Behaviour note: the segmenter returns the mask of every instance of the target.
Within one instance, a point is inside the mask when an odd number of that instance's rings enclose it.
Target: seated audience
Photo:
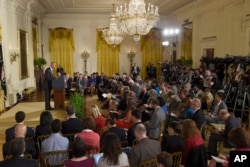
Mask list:
[[[40,115],[40,124],[36,126],[35,135],[35,140],[38,136],[45,135],[50,135],[51,133],[51,124],[53,120],[53,117],[50,111],[43,111]]]
[[[48,138],[43,141],[42,142],[41,148],[41,152],[46,152],[62,150],[68,150],[69,148],[69,142],[68,138],[62,136],[60,133],[62,125],[61,121],[58,119],[54,119],[51,125],[51,126],[52,133],[51,134]]]
[[[161,144],[162,147],[162,151],[165,151],[171,153],[181,151],[183,151],[184,147],[184,142],[180,135],[181,131],[181,124],[179,122],[175,122],[175,121],[169,124],[167,129],[168,135],[165,137],[164,138]]]
[[[103,117],[100,111],[98,106],[96,105],[92,105],[91,109],[92,115],[96,125],[95,132],[99,133],[101,128],[105,127],[105,124],[106,118]]]
[[[83,140],[87,147],[91,146],[98,147],[100,146],[100,137],[98,133],[94,132],[96,126],[93,118],[91,117],[85,117],[82,122],[82,128],[83,128],[82,132],[76,134],[76,136],[80,137]]]
[[[62,134],[65,134],[78,133],[82,131],[82,120],[76,117],[75,113],[75,109],[74,106],[70,105],[69,104],[66,108],[67,118],[67,120],[62,122],[62,131],[61,129]]]
[[[37,160],[32,159],[23,157],[24,151],[25,153],[26,144],[23,137],[18,137],[14,139],[10,142],[10,153],[14,156],[10,159],[6,160],[0,162],[0,166],[3,167],[37,167],[39,166]]]
[[[113,134],[117,135],[121,142],[122,141],[123,141],[127,139],[127,135],[126,131],[122,128],[117,127],[115,122],[116,121],[111,118],[108,118],[106,121],[106,125],[108,129],[108,130],[103,133],[101,138],[101,142],[102,141],[106,134],[111,133],[115,133]]]
[[[104,137],[101,143],[101,149],[103,153],[103,155],[99,160],[97,166],[98,167],[104,167],[108,166],[115,167],[120,167],[129,166],[128,158],[126,154],[122,152],[121,148],[121,144],[119,139],[115,134],[111,133],[107,133]]]
[[[125,117],[122,119],[120,119],[116,120],[116,123],[117,127],[124,128],[126,128],[127,129],[131,127],[133,123],[131,118],[131,114],[132,110],[136,109],[136,106],[135,99],[130,97],[127,100],[127,111]]]
[[[28,154],[31,154],[32,156],[32,158],[37,158],[37,155],[35,146],[35,142],[32,140],[27,139],[27,137],[25,140],[25,138],[27,131],[27,126],[23,124],[19,124],[15,126],[15,130],[14,132],[15,138],[23,138],[25,142],[25,148],[24,152]],[[5,159],[5,156],[11,154],[10,149],[9,150],[11,143],[11,141],[9,141],[3,144],[3,156]]]
[[[194,121],[190,119],[187,119],[183,121],[181,135],[183,137],[184,141],[184,149],[183,153],[182,160],[181,164],[184,166],[190,153],[193,148],[194,150],[194,148],[204,144],[204,142],[202,138],[201,134]]]
[[[86,154],[86,146],[84,142],[81,138],[77,137],[76,137],[73,142],[71,146],[72,152],[71,151],[73,158],[70,159],[65,161],[64,164],[65,167],[93,167],[94,165],[94,159],[92,157],[88,157]]]
[[[149,139],[146,134],[147,132],[146,127],[142,124],[137,124],[135,127],[134,132],[136,139],[136,140],[140,142],[138,143],[132,148],[129,161],[131,167],[138,167],[141,162],[144,161],[149,160],[156,157],[161,151],[161,147],[159,141],[155,140]]]
[[[24,124],[25,117],[25,113],[22,111],[18,111],[15,115],[16,125],[12,126],[14,127],[8,128],[5,132],[6,142],[10,141],[15,138],[14,132],[15,130],[15,126],[19,124]],[[27,132],[25,137],[29,137],[34,138],[35,134],[34,136],[34,129],[30,127],[27,127]]]
[[[162,152],[158,154],[156,158],[157,160],[157,167],[172,167],[173,163],[173,159],[172,155],[167,152]]]
[[[168,94],[169,98],[170,96],[171,102],[172,103],[170,103],[168,108],[170,113],[174,113],[175,115],[179,115],[180,111],[182,107],[182,103],[180,97],[172,91],[171,90]]]
[[[230,113],[225,109],[223,109],[219,111],[220,120],[221,119],[225,121],[225,129],[223,130],[216,130],[210,135],[208,145],[208,152],[212,155],[218,156],[217,147],[217,143],[219,142],[223,142],[224,147],[231,148],[233,147],[233,145],[228,139],[228,134],[232,129],[236,128],[240,128],[241,126],[240,120],[235,117],[230,115]]]

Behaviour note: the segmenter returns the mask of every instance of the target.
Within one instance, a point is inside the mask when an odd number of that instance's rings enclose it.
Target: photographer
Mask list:
[[[161,69],[164,76],[165,83],[166,82],[170,81],[169,80],[170,66],[170,65],[166,59],[165,62],[161,63],[160,61],[158,64],[161,64]]]

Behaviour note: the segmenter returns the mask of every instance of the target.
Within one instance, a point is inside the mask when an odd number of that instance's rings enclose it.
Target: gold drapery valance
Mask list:
[[[103,39],[101,30],[97,30],[96,33],[97,33],[96,38],[97,36],[96,43],[96,47],[98,58],[98,72],[104,72],[105,75],[111,76],[116,73],[119,72],[119,59],[120,45],[116,45],[116,47],[109,45]]]
[[[152,63],[157,69],[157,76],[161,75],[161,69],[157,62],[162,62],[162,57],[163,51],[161,33],[162,35],[162,30],[157,28],[152,28],[149,33],[141,38],[141,43],[142,61],[142,69],[145,69],[143,70],[142,71],[142,78],[145,78],[146,76],[146,68],[148,64],[148,63]]]
[[[53,61],[57,63],[59,66],[59,64],[63,67],[65,72],[71,75],[73,74],[73,58],[74,46],[73,29],[60,28],[56,28],[54,29],[49,29],[50,36],[49,39],[49,48],[51,59],[51,61]]]

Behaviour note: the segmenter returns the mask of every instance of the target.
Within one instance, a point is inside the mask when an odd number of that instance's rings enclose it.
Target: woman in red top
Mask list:
[[[192,149],[201,145],[205,143],[204,142],[202,138],[201,133],[197,127],[195,122],[194,121],[190,119],[186,119],[185,121],[184,119],[182,126],[182,130],[181,134],[184,140],[184,149],[182,159],[182,165],[185,165],[185,163],[189,154]]]
[[[92,117],[85,117],[82,122],[82,126],[83,130],[82,132],[76,134],[76,136],[81,138],[83,140],[87,147],[91,146],[100,148],[100,138],[99,134],[94,132],[93,130],[94,130],[96,126],[95,127],[95,123]],[[94,153],[98,153],[100,149],[99,148],[97,152]]]
[[[96,125],[95,132],[99,133],[101,128],[105,127],[106,119],[106,118],[101,115],[103,114],[101,114],[98,106],[96,105],[92,105],[92,110],[91,108],[92,115],[94,119]]]

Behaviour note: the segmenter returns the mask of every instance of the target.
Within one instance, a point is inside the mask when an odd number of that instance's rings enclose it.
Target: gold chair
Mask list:
[[[37,136],[36,142],[38,151],[37,149],[37,151],[40,152],[41,150],[41,145],[43,140],[47,139],[50,135],[39,135],[41,136]]]
[[[172,167],[179,167],[182,159],[182,152],[181,151],[179,152],[175,152],[171,154],[173,158],[173,163]]]
[[[11,159],[13,156],[12,154],[9,154],[5,156],[4,159],[5,160]],[[32,159],[32,155],[31,154],[27,154],[25,153],[23,157]]]
[[[58,150],[60,151],[55,151],[40,153],[40,159],[39,157],[40,163],[40,167],[63,167],[64,165],[64,161],[69,159],[69,155],[68,150]]]
[[[160,134],[158,140],[161,144],[162,140],[165,128],[166,120],[166,119],[161,122],[160,130]]]
[[[156,158],[151,159],[146,161],[141,162],[139,165],[139,167],[157,167],[157,162]]]
[[[71,133],[67,134],[63,134],[63,136],[68,138],[70,144],[71,143],[73,142],[75,137],[75,133]]]

